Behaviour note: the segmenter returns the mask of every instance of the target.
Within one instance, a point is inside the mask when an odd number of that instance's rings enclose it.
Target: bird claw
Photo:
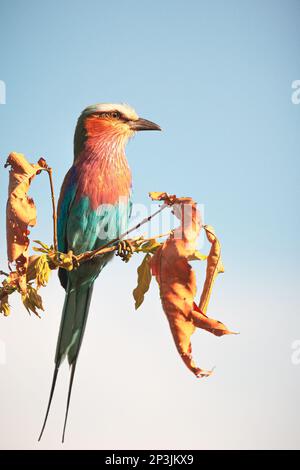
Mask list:
[[[119,256],[124,262],[128,262],[130,259],[134,251],[133,244],[128,240],[120,240],[122,241],[118,242],[116,252],[116,256]]]
[[[79,267],[80,263],[77,258],[76,255],[72,254],[73,269],[77,269]]]

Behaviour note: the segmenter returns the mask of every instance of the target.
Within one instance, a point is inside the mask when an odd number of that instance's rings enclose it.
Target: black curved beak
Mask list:
[[[131,129],[135,131],[140,131],[145,130],[143,131],[150,130],[154,130],[161,131],[161,130],[160,126],[155,123],[145,119],[141,118],[137,119],[139,120],[131,121],[128,122],[128,123]]]

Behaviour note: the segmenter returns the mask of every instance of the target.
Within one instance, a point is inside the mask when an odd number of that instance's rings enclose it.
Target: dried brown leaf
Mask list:
[[[29,232],[28,227],[33,227],[36,223],[36,210],[34,200],[27,195],[32,179],[45,167],[39,164],[30,164],[23,154],[12,152],[7,159],[6,165],[11,167],[9,174],[9,186],[6,213],[7,241],[7,252],[9,264],[14,263],[19,277],[19,286],[22,292],[26,293],[26,278],[25,276],[28,262]]]
[[[189,198],[177,198],[173,205],[173,211],[175,215],[181,222],[180,226],[174,231],[172,236],[156,251],[151,260],[152,273],[156,278],[160,288],[160,295],[163,308],[169,322],[172,334],[178,351],[187,367],[198,377],[205,377],[211,375],[212,371],[205,370],[198,368],[193,359],[190,339],[197,326],[219,336],[232,333],[222,323],[210,318],[195,305],[194,301],[197,289],[195,273],[188,261],[195,258],[196,248],[196,243],[201,227],[201,218],[194,201]],[[209,298],[207,291],[209,285],[209,295],[211,290],[212,267],[219,250],[215,250],[208,259],[208,279],[205,285],[206,289],[203,296],[206,300],[206,308]],[[214,240],[214,235],[209,231],[209,240]],[[221,265],[218,257],[217,267],[221,271]],[[220,245],[214,245],[215,249]]]

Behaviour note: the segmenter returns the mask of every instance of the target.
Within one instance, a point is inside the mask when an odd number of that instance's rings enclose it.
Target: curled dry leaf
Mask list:
[[[221,336],[229,334],[237,334],[231,331],[221,322],[212,318],[210,318],[200,310],[198,306],[194,302],[193,309],[191,313],[191,317],[193,322],[196,327],[201,328],[217,336]]]
[[[198,377],[210,376],[212,372],[197,367],[193,359],[190,339],[197,326],[218,336],[231,333],[222,323],[208,317],[194,303],[197,288],[195,273],[187,260],[200,258],[195,254],[197,238],[201,229],[201,222],[200,215],[193,200],[189,198],[176,198],[173,208],[174,213],[181,223],[174,233],[156,252],[150,261],[152,273],[156,278],[160,288],[160,295],[163,308],[169,322],[172,334],[178,351],[188,368]],[[211,270],[216,258],[211,256],[209,273],[211,276]],[[207,280],[206,288],[210,293],[209,284]],[[209,297],[205,296],[206,302],[206,308]]]
[[[206,224],[204,227],[208,241],[212,244],[210,252],[207,258],[207,264],[206,277],[203,290],[200,301],[199,308],[203,313],[206,313],[214,282],[218,274],[224,272],[224,267],[222,263],[221,256],[221,247],[220,243],[215,234],[214,228]]]
[[[23,154],[12,152],[7,159],[6,166],[10,166],[8,198],[6,211],[7,243],[7,253],[10,266],[14,262],[18,276],[19,289],[24,293],[26,292],[26,271],[28,263],[29,232],[28,227],[33,227],[36,223],[36,210],[34,202],[27,194],[32,180],[36,174],[46,167],[45,160],[41,159],[37,164],[30,164]]]

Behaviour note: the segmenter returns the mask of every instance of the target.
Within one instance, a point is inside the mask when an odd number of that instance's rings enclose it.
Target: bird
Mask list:
[[[118,238],[126,229],[130,217],[132,205],[132,178],[125,152],[127,142],[138,131],[161,131],[160,126],[153,122],[139,117],[135,110],[126,104],[97,103],[84,109],[78,119],[74,136],[74,161],[63,181],[57,206],[57,232],[59,252],[66,253],[72,251],[75,255],[100,248]],[[60,282],[65,291],[65,297],[56,348],[54,373],[45,417],[39,437],[41,439],[47,422],[59,369],[64,359],[67,358],[70,368],[70,376],[62,438],[64,442],[72,389],[76,365],[85,330],[95,280],[113,256],[111,252],[83,262],[74,270],[59,269]]]

